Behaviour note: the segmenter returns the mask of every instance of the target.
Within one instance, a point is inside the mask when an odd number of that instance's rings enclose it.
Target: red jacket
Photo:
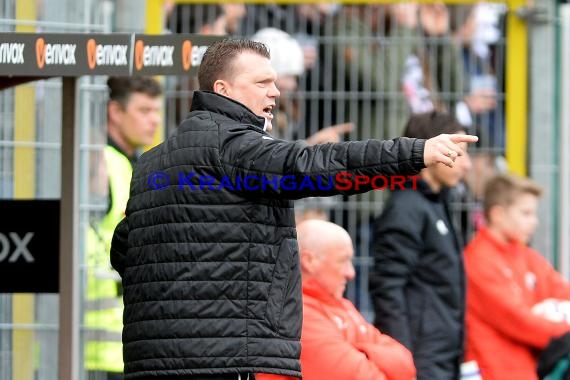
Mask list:
[[[349,300],[345,299],[339,301],[325,292],[317,282],[309,280],[303,283],[303,323],[301,343],[301,365],[303,380],[326,380],[330,379],[355,380],[412,380],[416,374],[411,353],[402,345],[390,337],[379,332],[375,327],[368,323]],[[282,380],[293,378],[273,375],[257,374],[256,380]]]
[[[553,322],[536,315],[531,311],[532,306],[548,298],[570,299],[570,284],[537,252],[518,242],[503,243],[496,239],[487,228],[483,227],[465,249],[465,263],[468,282],[467,291],[467,313],[466,317],[467,337],[466,360],[477,360],[483,379],[488,380],[514,379],[519,380],[536,380],[536,354],[545,347],[551,338],[559,336],[570,330],[570,324]]]

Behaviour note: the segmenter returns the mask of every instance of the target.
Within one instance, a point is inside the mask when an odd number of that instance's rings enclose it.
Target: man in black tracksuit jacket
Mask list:
[[[407,347],[413,354],[418,380],[455,380],[459,378],[460,362],[463,354],[465,301],[465,275],[463,265],[463,243],[451,219],[448,196],[450,187],[456,186],[471,168],[469,154],[459,157],[453,168],[433,166],[422,170],[420,179],[407,181],[404,188],[393,191],[376,223],[374,238],[374,265],[370,275],[370,291],[375,313],[375,324],[382,332],[391,336]],[[404,136],[427,138],[442,133],[458,133],[465,130],[451,115],[435,111],[431,113],[414,115],[410,119]]]
[[[427,163],[444,162],[451,166],[459,150],[457,136],[443,136],[435,140],[402,139],[317,145],[310,147],[304,142],[290,142],[274,139],[264,131],[272,118],[271,110],[279,93],[274,84],[275,77],[265,45],[245,40],[225,40],[210,47],[201,64],[199,75],[201,88],[214,90],[195,93],[191,112],[172,137],[141,157],[134,169],[126,217],[116,229],[111,250],[112,263],[122,277],[125,305],[123,338],[126,379],[252,379],[254,373],[270,373],[301,377],[299,358],[302,315],[301,284],[292,199],[309,196],[338,194],[333,185],[329,190],[281,188],[270,184],[263,189],[258,183],[242,184],[246,176],[276,178],[291,175],[298,183],[307,178],[317,185],[320,176],[322,188],[328,188],[326,178],[340,172],[366,175],[415,174]],[[212,81],[208,76],[217,64],[226,66]],[[370,190],[369,186],[361,186],[359,192]]]

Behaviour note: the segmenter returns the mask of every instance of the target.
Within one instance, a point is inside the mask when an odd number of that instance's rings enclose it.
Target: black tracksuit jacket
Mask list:
[[[340,192],[325,182],[327,177],[346,171],[354,175],[416,174],[423,166],[424,140],[402,138],[389,141],[350,142],[309,146],[304,141],[292,142],[274,139],[263,130],[264,120],[239,103],[211,92],[195,92],[191,112],[172,137],[141,156],[134,169],[126,217],[116,229],[111,250],[111,261],[122,277],[125,304],[123,337],[126,380],[141,377],[184,376],[196,374],[253,373],[272,373],[300,377],[300,338],[302,318],[301,282],[292,199],[321,195],[346,194],[367,191],[370,186]],[[245,189],[242,182],[247,176],[281,178],[290,175],[286,189],[269,184],[264,189],[257,183],[249,183]],[[308,178],[315,184],[320,179],[323,190],[291,185],[291,178],[299,183]],[[154,172],[161,172],[164,189],[152,190]]]

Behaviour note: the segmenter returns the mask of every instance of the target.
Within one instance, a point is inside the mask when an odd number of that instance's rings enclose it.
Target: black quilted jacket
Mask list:
[[[122,277],[125,304],[123,338],[126,379],[151,377],[248,372],[281,374],[300,377],[300,339],[302,315],[301,284],[292,199],[308,196],[339,194],[337,190],[322,180],[341,172],[370,175],[399,173],[416,174],[423,166],[424,140],[406,139],[328,144],[309,147],[305,142],[290,142],[274,139],[263,131],[264,120],[239,103],[214,93],[198,92],[194,95],[192,111],[173,136],[141,157],[134,169],[126,217],[116,229],[111,251],[112,263]],[[271,183],[266,186],[255,183],[239,186],[248,175],[253,180],[266,176],[274,182],[286,175],[292,180],[321,180],[321,186],[296,188],[289,183],[286,190]],[[154,190],[151,174],[161,172],[164,189]]]

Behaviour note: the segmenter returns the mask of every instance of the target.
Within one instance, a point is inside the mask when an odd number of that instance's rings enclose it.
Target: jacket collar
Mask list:
[[[487,226],[482,226],[478,232],[484,239],[494,246],[496,250],[500,251],[505,253],[516,252],[518,248],[523,244],[514,240],[506,242],[502,241],[495,237],[495,236],[490,230]]]
[[[421,178],[416,178],[414,179],[408,179],[404,184],[404,188],[407,190],[411,190],[418,191],[422,194],[428,199],[437,202],[441,200],[446,200],[448,196],[449,189],[443,187],[440,192],[434,192],[431,188],[426,181]],[[400,191],[400,187],[396,187],[394,191]]]
[[[251,110],[244,105],[232,99],[216,93],[208,91],[195,91],[193,97],[191,111],[207,111],[222,115],[239,122],[243,124],[251,125],[260,129],[263,130],[265,125],[265,118],[254,114]]]
[[[129,155],[121,148],[119,146],[110,135],[107,135],[107,144],[116,150],[127,158],[132,166],[136,163],[137,159],[138,158],[136,154],[131,156]]]
[[[342,301],[337,299],[325,290],[316,279],[310,279],[303,281],[303,295],[309,296],[322,302],[329,305],[336,306],[341,305]]]

